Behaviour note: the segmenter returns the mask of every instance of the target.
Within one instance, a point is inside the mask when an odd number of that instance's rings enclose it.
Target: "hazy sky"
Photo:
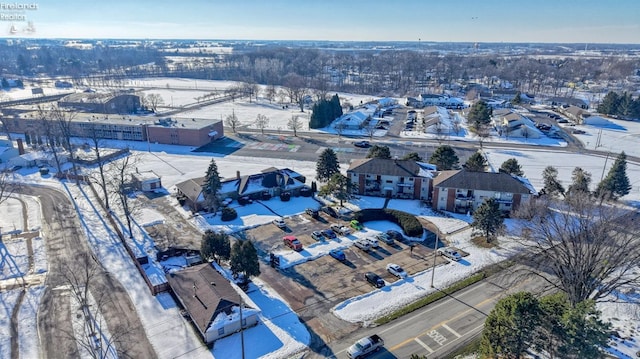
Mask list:
[[[50,38],[150,38],[292,40],[401,41],[530,42],[627,43],[640,43],[640,0],[459,0],[455,1],[441,0],[209,0],[139,0],[44,0],[18,3],[38,4],[35,10],[10,10],[0,7],[0,25],[7,29],[0,35],[7,37],[12,24],[19,32],[13,36]],[[29,20],[36,31],[30,34],[25,30]],[[7,16],[14,16],[14,21],[7,21]],[[1,6],[14,3],[5,1]]]

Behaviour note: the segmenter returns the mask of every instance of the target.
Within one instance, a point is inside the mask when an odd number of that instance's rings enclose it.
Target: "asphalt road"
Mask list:
[[[515,282],[512,270],[506,270],[456,293],[390,323],[374,328],[365,328],[357,331],[339,341],[334,342],[329,344],[330,350],[325,351],[333,353],[332,358],[347,358],[346,349],[360,338],[374,334],[380,335],[385,341],[385,348],[368,358],[409,358],[412,354],[425,355],[430,359],[439,358],[444,358],[452,352],[465,345],[481,333],[486,317],[501,298],[508,294],[523,290],[535,292],[542,291],[543,283],[529,279]]]
[[[37,313],[39,337],[43,356],[47,358],[67,358],[78,357],[77,344],[73,338],[72,317],[78,314],[71,308],[67,281],[62,272],[84,254],[94,256],[86,241],[86,236],[72,204],[65,194],[57,190],[33,186],[21,189],[21,193],[38,197],[42,206],[43,220],[43,236],[45,240],[49,267],[45,284],[45,290]],[[102,297],[106,300],[102,312],[111,335],[122,330],[126,330],[126,336],[115,346],[124,354],[120,357],[153,358],[157,356],[145,333],[134,305],[123,286],[102,269],[89,287],[94,298]]]

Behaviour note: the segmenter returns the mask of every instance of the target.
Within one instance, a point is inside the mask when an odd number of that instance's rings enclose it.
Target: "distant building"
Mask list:
[[[513,112],[509,110],[496,110],[492,116],[492,121],[499,134],[506,137],[517,138],[529,138],[536,139],[542,137],[542,133],[535,126],[534,122],[528,118],[516,112]]]
[[[457,97],[453,97],[449,95],[443,94],[421,94],[420,98],[424,106],[438,106],[447,108],[451,109],[452,108],[459,109],[464,108],[464,101]]]
[[[210,344],[216,340],[233,334],[244,328],[248,328],[257,325],[259,311],[243,303],[239,291],[209,263],[205,263],[167,274],[167,279],[173,295],[188,315],[192,323],[205,343]],[[242,314],[239,313],[242,306]]]
[[[366,126],[366,123],[372,119],[377,109],[377,106],[372,104],[367,104],[343,115],[334,121],[333,126],[335,128],[343,130],[359,130]]]
[[[557,107],[566,107],[572,105],[584,109],[588,109],[589,105],[587,102],[581,99],[566,97],[549,97],[545,102],[546,104]]]
[[[16,157],[19,156],[19,150],[13,147],[13,145],[12,141],[8,140],[0,140],[0,164],[4,164],[8,163],[11,159]]]
[[[91,93],[83,92],[67,95],[58,101],[58,106],[66,108],[72,108],[78,110],[92,113],[109,114],[131,114],[137,112],[140,108],[140,97],[134,94],[128,93]]]

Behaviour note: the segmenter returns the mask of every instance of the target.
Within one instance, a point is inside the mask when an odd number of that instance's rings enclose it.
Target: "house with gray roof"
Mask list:
[[[531,199],[537,193],[528,180],[521,177],[515,177],[505,173],[476,172],[463,170],[441,171],[433,180],[433,188],[432,205],[433,209],[459,213],[465,213],[472,212],[487,199],[496,198],[502,212],[510,212]]]
[[[354,160],[347,171],[347,177],[351,179],[352,183],[357,184],[357,193],[361,195],[376,196],[383,196],[389,198],[415,199],[428,200],[430,196],[431,188],[431,177],[436,168],[432,165],[411,160],[407,160],[372,158]]]
[[[243,328],[248,328],[258,324],[258,310],[247,306],[242,303],[240,292],[208,262],[168,274],[167,278],[172,294],[177,300],[190,318],[192,323],[206,344],[210,344],[216,340],[235,333]],[[242,306],[242,313],[239,312]]]

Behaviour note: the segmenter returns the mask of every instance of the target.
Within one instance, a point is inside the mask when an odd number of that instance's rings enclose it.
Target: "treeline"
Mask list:
[[[322,99],[314,103],[312,110],[312,114],[310,120],[309,127],[315,129],[319,128],[323,128],[327,126],[333,121],[337,118],[343,115],[343,113],[339,98],[337,94],[334,94],[330,100]]]
[[[626,92],[622,93],[621,95],[615,92],[610,91],[601,102],[597,109],[597,111],[603,114],[629,119],[640,119],[640,96],[634,99],[630,93]]]

